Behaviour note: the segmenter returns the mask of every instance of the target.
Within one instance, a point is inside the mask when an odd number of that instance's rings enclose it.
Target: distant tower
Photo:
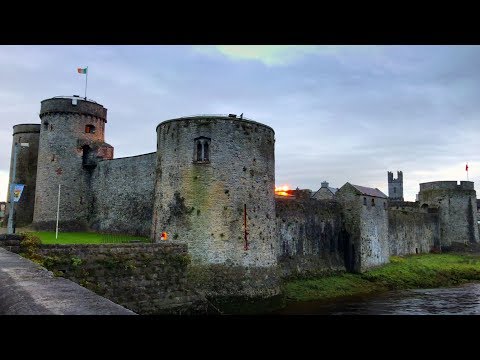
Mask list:
[[[56,221],[58,193],[59,184],[61,184],[60,211],[59,226],[61,230],[83,230],[87,228],[91,213],[92,197],[90,185],[91,171],[96,167],[97,159],[111,159],[113,155],[113,147],[104,142],[105,123],[107,122],[107,109],[98,103],[75,96],[70,97],[62,96],[41,101],[40,116],[41,120],[40,143],[38,155],[37,180],[33,225],[38,229],[54,230]]]
[[[393,179],[393,173],[389,171],[388,174],[388,191],[389,199],[399,201],[404,201],[403,192],[403,175],[402,171],[397,171],[397,179]]]
[[[16,143],[28,143],[29,147],[19,149],[17,154],[16,169],[16,177],[12,183],[25,184],[19,203],[15,203],[14,219],[15,218],[15,227],[20,227],[32,224],[34,207],[36,182],[38,150],[39,146],[40,124],[19,124],[13,126],[13,137],[11,158],[10,167],[10,173],[7,202],[8,204],[6,211],[10,210],[10,187],[12,182],[14,147]]]

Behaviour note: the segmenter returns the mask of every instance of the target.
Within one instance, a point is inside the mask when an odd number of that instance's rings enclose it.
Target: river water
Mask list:
[[[399,291],[393,291],[366,297],[353,299],[336,301],[331,303],[319,302],[310,302],[294,303],[277,312],[281,314],[311,314],[334,315],[480,315],[480,283],[470,283],[462,286],[449,288],[419,289]]]

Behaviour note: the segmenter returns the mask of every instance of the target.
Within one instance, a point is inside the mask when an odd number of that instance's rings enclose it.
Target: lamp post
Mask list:
[[[13,224],[14,204],[14,190],[15,186],[16,168],[17,156],[19,149],[19,147],[29,147],[29,143],[15,143],[14,145],[14,149],[13,166],[11,182],[10,187],[10,208],[7,229],[7,234],[13,234]]]

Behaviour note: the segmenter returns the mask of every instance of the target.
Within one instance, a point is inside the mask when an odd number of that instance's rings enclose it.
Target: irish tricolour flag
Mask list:
[[[77,68],[78,73],[82,74],[86,74],[87,72],[87,68]]]

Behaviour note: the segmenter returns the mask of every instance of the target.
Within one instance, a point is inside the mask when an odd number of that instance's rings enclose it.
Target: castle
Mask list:
[[[476,220],[476,194],[472,182],[435,182],[420,184],[419,202],[403,202],[403,173],[398,171],[398,180],[388,171],[389,198],[379,190],[347,183],[339,189],[331,188],[324,182],[319,192],[307,197],[275,197],[274,129],[249,119],[228,115],[209,115],[185,117],[163,121],[157,127],[157,152],[114,159],[114,148],[104,141],[108,110],[96,102],[75,96],[60,96],[41,101],[40,124],[22,124],[13,126],[13,143],[29,142],[30,148],[18,152],[16,178],[9,181],[26,185],[21,201],[16,205],[16,226],[31,224],[36,229],[54,231],[59,207],[59,226],[61,230],[90,230],[112,233],[124,233],[148,236],[155,242],[167,241],[187,243],[193,265],[213,267],[222,274],[223,287],[210,288],[211,292],[269,296],[279,293],[279,278],[290,274],[328,270],[364,271],[369,268],[388,262],[389,256],[425,252],[448,246],[453,242],[479,242]]]

